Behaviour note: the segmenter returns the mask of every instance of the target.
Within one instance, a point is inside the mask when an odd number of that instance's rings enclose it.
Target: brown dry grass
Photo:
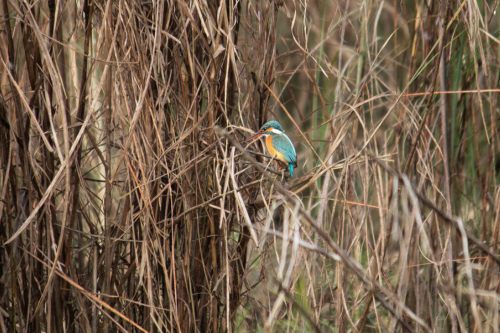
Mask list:
[[[298,1],[259,0],[237,1],[122,1],[100,0],[62,1],[0,0],[0,332],[253,332],[406,331],[499,332],[499,265],[500,205],[498,128],[500,84],[498,1]],[[243,140],[269,118],[279,119],[297,144],[299,166],[297,178],[283,179],[258,144],[246,145]]]

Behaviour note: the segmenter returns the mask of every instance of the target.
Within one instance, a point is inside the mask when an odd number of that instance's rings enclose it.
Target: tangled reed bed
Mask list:
[[[1,0],[0,70],[0,330],[4,332],[136,332],[372,331],[499,332],[499,277],[500,193],[498,169],[499,80],[497,2],[468,1],[428,2],[230,0],[216,1],[112,1],[108,0],[54,1]],[[282,121],[299,150],[298,177],[284,178],[257,144],[245,144],[244,139],[270,117]]]

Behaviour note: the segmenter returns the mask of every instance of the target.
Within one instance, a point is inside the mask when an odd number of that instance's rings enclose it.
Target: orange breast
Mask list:
[[[272,136],[270,135],[268,135],[265,140],[267,150],[268,150],[271,156],[276,158],[286,163],[286,160],[283,154],[275,149],[272,143]]]

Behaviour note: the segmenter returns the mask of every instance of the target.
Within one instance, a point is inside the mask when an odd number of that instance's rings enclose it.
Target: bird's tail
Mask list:
[[[294,165],[293,163],[289,163],[289,170],[290,176],[293,176],[294,169]]]

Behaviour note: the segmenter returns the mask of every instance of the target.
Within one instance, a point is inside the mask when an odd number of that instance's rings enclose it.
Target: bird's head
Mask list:
[[[280,134],[284,133],[283,129],[278,121],[274,120],[269,120],[260,128],[258,132],[247,139],[247,141],[252,141],[262,136],[266,137],[268,135],[276,134]]]

